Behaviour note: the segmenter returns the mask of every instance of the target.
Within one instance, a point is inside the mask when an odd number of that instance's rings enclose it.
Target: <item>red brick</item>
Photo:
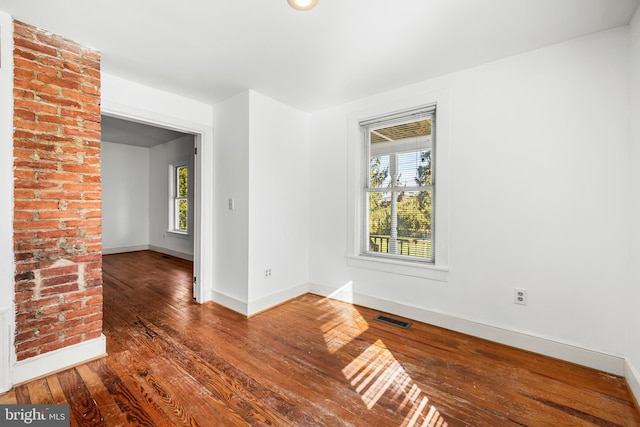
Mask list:
[[[51,201],[43,201],[25,200],[27,201],[19,200],[15,200],[14,203],[14,209],[23,210],[21,209],[28,210],[55,209],[59,208],[58,207],[58,203]]]
[[[57,91],[56,93],[52,94],[54,96],[44,95],[40,95],[40,97],[43,101],[63,107],[70,107],[81,108],[82,104],[74,100],[71,100],[58,95]]]
[[[71,329],[67,330],[65,334],[68,337],[88,332],[102,330],[102,321],[96,321]]]
[[[14,48],[14,53],[13,51],[14,57],[14,63],[17,58],[23,58],[28,60],[33,61],[37,59],[37,55],[35,53],[18,48]]]
[[[18,158],[14,160],[14,166],[17,168],[24,168],[40,170],[56,170],[57,166],[55,163],[35,160],[28,159],[26,160],[21,160]]]
[[[35,73],[40,74],[48,74],[53,76],[57,75],[57,69],[54,67],[48,65],[44,65],[36,61],[39,57],[31,52],[25,52],[25,54],[34,56],[33,59],[26,58],[22,57],[18,57],[14,59],[14,68],[17,70],[21,70],[30,71],[35,74]]]
[[[93,210],[89,211],[86,211],[85,214],[85,218],[89,219],[92,218],[98,218],[102,217],[102,211],[100,210]]]
[[[20,189],[41,189],[39,190],[45,189],[58,188],[60,185],[56,183],[40,181],[18,180],[14,180],[14,187]]]
[[[14,45],[20,47],[24,48],[26,50],[32,51],[44,54],[51,56],[57,56],[57,50],[53,47],[48,46],[22,38],[14,38]]]
[[[34,199],[35,197],[35,191],[30,189],[14,189],[14,199]]]
[[[15,221],[24,220],[29,220],[29,221],[34,219],[34,212],[30,211],[20,211],[14,210],[14,214],[13,217]]]
[[[68,89],[62,89],[62,96],[65,98],[75,100],[84,103],[91,104],[95,105],[99,100],[99,96],[87,94],[81,92]]]
[[[73,237],[78,235],[78,230],[74,229],[61,229],[63,230],[40,231],[37,232],[38,237],[44,239],[58,238],[65,237]]]
[[[62,165],[62,169],[67,172],[74,172],[86,174],[100,174],[100,168],[95,165],[86,165],[80,164],[68,163]]]
[[[26,129],[34,131],[36,133],[54,133],[58,132],[58,125],[46,123],[37,122],[29,121],[14,117],[14,127],[22,129]]]
[[[14,87],[21,89],[25,89],[34,92],[34,99],[40,95],[59,95],[62,89],[57,86],[52,86],[37,80],[28,80],[15,77],[14,80]]]
[[[26,180],[31,180],[35,179],[35,170],[15,169],[14,172],[14,178]],[[33,197],[33,191],[30,191],[30,197]]]
[[[29,140],[33,139],[35,135],[33,133],[19,130],[15,130],[14,133],[14,140],[17,139],[22,139]]]
[[[89,340],[98,338],[102,336],[102,330],[97,330],[87,333],[85,333],[85,340]]]
[[[43,102],[28,99],[14,98],[14,108],[21,108],[29,110],[38,111],[41,113],[57,114],[59,110],[58,106],[51,104],[41,103]]]
[[[101,209],[101,201],[69,201],[67,205],[69,209],[77,209],[81,210],[86,209]]]
[[[46,277],[59,276],[78,272],[78,265],[69,265],[65,266],[59,267],[54,267],[46,269],[41,269],[41,276]]]
[[[100,123],[100,115],[92,112],[88,112],[84,110],[79,110],[68,108],[64,108],[61,112],[63,116],[77,118],[81,118],[87,121],[94,123]]]
[[[69,118],[64,118],[58,115],[38,115],[38,119],[40,122],[57,124],[67,126],[77,126],[78,124],[77,120]]]
[[[22,230],[37,229],[42,230],[53,229],[57,229],[60,223],[56,220],[36,220],[32,221],[18,221],[14,222],[14,230]]]
[[[16,310],[21,311],[28,310],[37,307],[44,306],[57,303],[59,300],[59,296],[48,296],[50,297],[29,300],[16,305]]]
[[[30,140],[24,139],[16,139],[14,136],[14,147],[18,147],[24,149],[28,149],[37,151],[39,155],[48,153],[53,151],[56,149],[55,142],[51,140],[51,135],[34,135],[34,138]]]
[[[31,70],[21,69],[14,69],[14,76],[21,79],[28,80],[33,80],[35,77],[35,72]]]
[[[54,218],[59,219],[80,218],[80,216],[77,212],[69,211],[39,211],[39,219],[50,219]]]
[[[78,192],[64,191],[44,191],[44,190],[40,192],[39,196],[41,200],[48,200],[52,199],[59,200],[82,200],[82,193]]]
[[[65,293],[72,292],[79,289],[78,283],[73,283],[71,284],[66,284],[45,288],[40,291],[41,295],[57,295]]]
[[[31,291],[22,291],[20,292],[16,292],[14,299],[15,303],[22,301],[28,300],[32,298],[35,292]]]
[[[38,339],[27,341],[20,343],[16,340],[16,351],[19,352],[29,349],[39,347],[45,344],[51,343],[57,341],[60,337],[56,334],[50,334],[52,335],[47,335]]]
[[[80,175],[75,173],[40,173],[38,178],[50,181],[55,181],[76,182],[80,179]]]
[[[101,305],[97,305],[88,307],[70,312],[66,313],[65,318],[68,320],[76,318],[83,318],[87,316],[93,315],[102,311]]]
[[[44,353],[57,350],[63,348],[76,344],[78,344],[83,341],[82,336],[76,336],[71,338],[45,345],[41,346],[41,353]]]

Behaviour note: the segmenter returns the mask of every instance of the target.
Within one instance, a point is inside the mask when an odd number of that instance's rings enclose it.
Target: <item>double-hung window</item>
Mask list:
[[[188,184],[189,180],[189,169],[186,164],[172,165],[171,208],[170,231],[187,234],[188,230],[188,210],[189,202],[188,198],[189,192]]]
[[[435,141],[436,109],[435,104],[416,109],[359,122],[365,154],[363,160],[364,184],[362,200],[362,242],[360,246],[362,255],[428,263],[435,263],[434,229],[435,219]]]

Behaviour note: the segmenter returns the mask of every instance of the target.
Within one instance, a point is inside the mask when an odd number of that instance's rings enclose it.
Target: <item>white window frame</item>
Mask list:
[[[415,95],[406,99],[390,102],[351,114],[348,118],[348,174],[349,196],[348,200],[347,257],[348,265],[355,267],[441,281],[448,281],[449,263],[449,111],[449,90],[441,90],[428,93]],[[417,262],[409,257],[387,257],[370,255],[364,238],[366,233],[364,196],[368,166],[368,151],[363,143],[360,123],[380,117],[418,109],[432,104],[436,104],[437,114],[434,137],[437,145],[434,155],[434,181],[436,188],[434,192],[434,219],[433,239],[435,243],[433,263]]]
[[[191,185],[188,184],[187,197],[178,197],[178,168],[187,168],[188,183],[190,184],[192,181],[191,177],[192,171],[188,161],[183,161],[174,162],[169,165],[169,219],[168,232],[183,235],[189,235],[191,227],[189,219],[191,204],[190,196],[192,193]],[[178,200],[187,200],[187,230],[182,230],[177,227],[178,215]]]

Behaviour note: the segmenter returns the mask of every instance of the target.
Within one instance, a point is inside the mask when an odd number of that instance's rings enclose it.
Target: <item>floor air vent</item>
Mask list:
[[[386,316],[382,315],[378,315],[373,319],[375,320],[395,326],[407,329],[412,325],[412,323],[393,318]]]

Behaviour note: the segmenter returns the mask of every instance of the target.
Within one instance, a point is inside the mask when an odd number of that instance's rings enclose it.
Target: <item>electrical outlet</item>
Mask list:
[[[264,277],[266,278],[270,278],[272,273],[271,269],[267,269],[266,268]]]
[[[515,288],[514,291],[514,303],[516,304],[523,305],[527,306],[528,298],[527,291],[528,290],[524,289]]]

